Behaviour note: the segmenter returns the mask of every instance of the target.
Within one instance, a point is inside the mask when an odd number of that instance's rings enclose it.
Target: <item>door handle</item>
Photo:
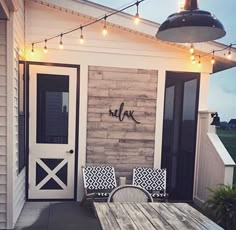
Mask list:
[[[71,149],[68,151],[65,152],[68,153],[73,154],[75,152],[73,151],[75,150]]]

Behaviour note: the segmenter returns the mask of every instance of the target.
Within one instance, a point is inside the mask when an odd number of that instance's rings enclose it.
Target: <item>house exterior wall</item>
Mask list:
[[[7,199],[7,51],[6,43],[7,29],[7,25],[6,21],[1,21],[0,19],[0,229],[5,229],[6,227],[6,219],[7,221],[6,215],[7,207],[6,209]]]
[[[10,17],[7,23],[7,91],[7,179],[7,204],[6,209],[7,215],[7,219],[5,228],[9,229],[13,228],[23,207],[25,200],[25,168],[19,173],[18,138],[18,84],[19,64],[19,60],[23,59],[24,49],[24,2],[25,1],[21,0],[17,12],[10,12]]]
[[[211,64],[205,64],[200,68],[190,62],[188,49],[185,51],[181,48],[171,46],[132,32],[128,32],[117,27],[108,24],[108,35],[104,38],[101,32],[103,24],[97,23],[88,27],[83,30],[85,42],[82,46],[79,42],[80,31],[76,31],[63,37],[64,49],[59,50],[59,38],[48,41],[47,45],[48,49],[48,53],[44,55],[43,48],[45,43],[35,44],[35,52],[33,56],[31,54],[31,43],[40,40],[44,41],[45,37],[46,38],[88,22],[92,20],[72,12],[66,12],[62,9],[52,8],[35,2],[27,1],[26,24],[26,50],[25,52],[27,61],[70,64],[80,65],[80,90],[79,123],[79,131],[78,168],[78,199],[80,199],[83,193],[82,188],[81,167],[87,163],[92,163],[92,152],[91,148],[85,147],[89,144],[88,139],[92,137],[91,126],[91,122],[86,120],[90,119],[87,115],[91,110],[89,103],[91,103],[91,94],[90,73],[92,66],[115,68],[154,70],[158,73],[158,82],[156,92],[156,107],[155,119],[152,124],[155,126],[154,140],[154,155],[149,157],[153,159],[153,165],[160,168],[161,158],[162,128],[165,84],[165,71],[200,72],[204,73],[201,77],[199,108],[203,109],[207,108],[206,96],[208,91],[208,86],[209,74],[212,70]],[[121,170],[119,175],[123,175]],[[119,106],[116,103],[115,107]]]
[[[25,168],[19,172],[19,154],[18,149],[19,151],[18,134],[18,100],[19,102],[18,95],[19,61],[23,59],[24,49],[24,19],[25,15],[24,5],[24,1],[22,0],[19,3],[19,9],[14,14],[14,23],[13,25],[14,29],[13,54],[14,58],[13,69],[13,85],[14,105],[13,103],[14,111],[14,115],[13,119],[14,123],[14,144],[13,155],[14,153],[13,160],[13,171],[14,179],[13,185],[14,183],[13,204],[13,224],[15,224],[22,209],[25,201]]]
[[[133,69],[121,68],[114,68],[89,66],[88,97],[88,110],[86,159],[86,163],[90,165],[98,165],[105,164],[115,166],[117,177],[124,176],[131,182],[132,169],[137,166],[144,167],[153,167],[155,140],[155,129],[156,107],[158,73],[154,70]],[[131,112],[136,122],[129,117]]]

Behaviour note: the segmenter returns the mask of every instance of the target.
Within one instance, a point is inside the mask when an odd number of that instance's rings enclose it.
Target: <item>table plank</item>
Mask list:
[[[108,205],[116,220],[119,225],[119,227],[123,230],[135,230],[139,229],[137,227],[124,208],[122,203],[118,203],[116,202],[114,203],[109,203]],[[110,228],[109,230],[111,230]]]
[[[163,230],[173,230],[173,228],[164,220],[161,215],[147,203],[139,203],[137,204],[136,204],[143,213],[149,220],[156,229]]]
[[[182,229],[180,230],[194,229],[185,218],[180,217],[176,216],[176,214],[170,211],[164,204],[165,203],[150,203],[150,204],[165,220],[172,228],[177,230]],[[199,229],[198,227],[197,229]]]
[[[154,230],[156,229],[152,224],[146,217],[143,213],[135,203],[124,203],[123,206],[126,210],[129,215],[139,230]]]
[[[107,203],[94,203],[94,206],[98,217],[103,230],[110,230],[112,229],[119,230],[121,229],[118,224],[114,216],[110,211],[110,209]]]
[[[223,230],[223,228],[222,228],[207,217],[192,207],[186,203],[175,203],[172,205],[174,205],[182,211],[187,214],[190,215],[203,226],[210,230]]]
[[[203,230],[207,230],[207,228],[201,224],[190,215],[187,213],[186,213],[179,209],[171,203],[163,203],[164,206],[177,217],[179,221],[183,222],[188,228],[189,229]]]

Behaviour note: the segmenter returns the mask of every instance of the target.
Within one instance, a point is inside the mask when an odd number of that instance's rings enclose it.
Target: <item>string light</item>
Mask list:
[[[138,7],[141,2],[146,1],[144,0],[138,0],[134,3],[131,3],[131,4],[124,7],[122,9],[116,10],[104,16],[98,18],[81,26],[75,28],[65,32],[62,34],[63,36],[69,34],[78,30],[81,30],[80,41],[80,43],[83,43],[84,41],[84,35],[82,33],[82,29],[96,23],[108,18],[109,17],[121,12],[125,11],[125,10],[130,8],[136,5],[137,7],[137,14],[138,12]],[[40,41],[34,42],[34,45],[37,44],[47,41],[54,39],[61,36],[61,34],[56,34],[58,35],[55,35]],[[45,52],[47,52],[46,49],[47,51],[47,46],[45,46],[46,48],[44,48]],[[106,30],[106,26],[104,26],[105,28]],[[137,15],[138,17],[138,14]]]
[[[196,61],[194,57],[192,60],[192,64],[196,64]]]
[[[63,48],[63,44],[62,39],[63,36],[71,33],[78,30],[81,30],[80,41],[81,44],[85,43],[84,42],[83,28],[87,27],[91,25],[101,21],[104,20],[103,31],[103,33],[104,37],[107,33],[107,18],[116,14],[122,12],[127,9],[136,5],[137,9],[137,10],[134,20],[135,18],[135,24],[138,24],[140,20],[138,11],[139,9],[139,4],[146,0],[137,0],[136,2],[124,7],[124,8],[117,10],[96,19],[92,21],[75,28],[60,34],[55,35],[47,38],[44,40],[42,40],[32,43],[32,47],[31,51],[32,55],[35,51],[34,49],[36,44],[42,43],[43,42],[45,43],[44,48],[44,52],[46,53],[48,52],[47,45],[47,41],[60,37],[60,43],[59,45],[61,49]],[[220,52],[224,50],[228,49],[228,53],[226,57],[231,58],[231,47],[232,47],[236,46],[236,44],[231,44],[223,48],[218,50],[214,50],[210,52],[200,56],[201,55],[195,55],[195,51],[193,43],[192,42],[189,51],[191,54],[191,60],[192,62],[196,62],[195,56],[199,56],[198,64],[200,65],[201,64],[200,57],[204,57],[213,54],[211,61],[213,65],[215,62],[214,52]]]
[[[104,22],[103,31],[103,35],[106,36],[107,34],[107,28],[106,21],[107,17],[105,14],[104,18]]]
[[[195,58],[194,52],[193,54],[192,52],[191,59],[192,60],[196,59]]]
[[[83,44],[84,42],[84,38],[82,30],[83,30],[83,26],[80,27],[81,32],[80,39],[80,44]]]
[[[34,43],[32,43],[32,47],[31,52],[32,56],[34,53]]]
[[[138,25],[140,21],[139,14],[138,10],[139,12],[139,1],[136,2],[137,9],[136,14],[134,18],[134,21],[136,25]]]
[[[47,45],[47,39],[45,39],[45,41],[44,52],[47,53],[48,52]]]
[[[236,44],[231,43],[231,44],[224,47],[222,49],[214,50],[210,52],[203,55],[197,55],[191,54],[191,58],[190,56],[191,62],[194,58],[194,56],[198,56],[199,58],[199,60],[198,64],[201,65],[200,57],[201,59],[201,57],[205,57],[211,55],[212,53],[211,63],[214,64],[215,64],[215,53],[217,52],[221,52],[225,50],[228,50],[228,53],[226,53],[228,54],[224,53],[225,57],[227,55],[227,58],[230,59],[232,54],[231,52],[231,48],[235,46],[236,46]]]
[[[194,53],[194,46],[192,42],[190,48],[189,52],[192,54]]]
[[[215,64],[214,51],[213,52],[211,60],[211,63],[214,65]]]
[[[59,48],[62,49],[64,48],[62,40],[63,34],[61,34],[60,37],[60,41]]]
[[[228,59],[231,59],[231,50],[232,44],[230,44],[227,56]]]
[[[200,68],[201,64],[201,56],[199,54],[198,59],[198,65]]]

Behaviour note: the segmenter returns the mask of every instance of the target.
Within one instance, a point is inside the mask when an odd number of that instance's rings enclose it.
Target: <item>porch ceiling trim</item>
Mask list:
[[[0,20],[4,20],[9,19],[9,15],[10,15],[9,9],[5,1],[4,0],[0,0]]]
[[[8,20],[10,16],[10,11],[17,11],[19,7],[19,0],[0,0],[0,20]]]
[[[56,0],[28,0],[36,3],[68,13],[89,19],[94,20],[97,18],[114,11],[114,9],[95,3],[86,0],[64,0],[60,1]],[[184,52],[189,52],[189,44],[182,44],[165,42],[160,40],[156,38],[155,34],[160,25],[160,24],[149,20],[143,19],[141,20],[142,26],[135,27],[135,30],[128,27],[132,22],[133,25],[133,15],[123,12],[114,15],[107,21],[107,25],[120,29],[124,31],[132,33],[146,38],[156,42],[159,44],[165,44],[181,50]],[[232,57],[234,57],[230,60],[224,57],[224,53],[220,53],[216,52],[215,55],[216,63],[213,68],[213,73],[219,72],[231,68],[236,67],[236,49],[232,47],[231,49]],[[211,42],[201,43],[195,44],[195,49],[199,55],[204,55],[209,52],[226,46],[227,45],[217,42],[213,41]],[[88,15],[88,12],[93,15],[94,16]],[[209,59],[211,57],[209,54]]]
[[[6,5],[7,5],[10,11],[17,11],[19,8],[19,0],[4,0],[6,1]]]

